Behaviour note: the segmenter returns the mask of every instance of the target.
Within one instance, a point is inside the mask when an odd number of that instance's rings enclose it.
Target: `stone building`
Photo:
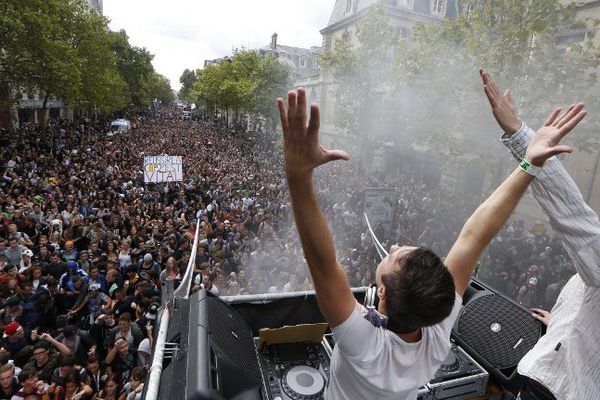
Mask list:
[[[278,44],[278,36],[275,32],[271,38],[271,43],[263,47],[258,50],[259,54],[264,55],[271,54],[281,62],[289,66],[291,73],[292,81],[295,82],[305,77],[319,72],[317,60],[317,56],[320,50],[318,46],[313,46],[309,49]]]

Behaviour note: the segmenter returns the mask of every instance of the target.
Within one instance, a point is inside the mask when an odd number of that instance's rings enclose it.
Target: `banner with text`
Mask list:
[[[176,182],[183,181],[182,156],[157,155],[159,156],[145,156],[143,168],[144,174],[144,179],[145,183]]]
[[[374,232],[380,241],[388,239],[391,235],[392,221],[397,201],[396,191],[394,189],[386,188],[368,188],[364,190],[364,211],[367,215],[370,224]]]

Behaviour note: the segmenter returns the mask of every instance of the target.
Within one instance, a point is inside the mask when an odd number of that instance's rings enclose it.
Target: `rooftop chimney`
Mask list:
[[[276,50],[277,44],[277,37],[278,37],[277,33],[272,34],[271,47],[274,50]]]

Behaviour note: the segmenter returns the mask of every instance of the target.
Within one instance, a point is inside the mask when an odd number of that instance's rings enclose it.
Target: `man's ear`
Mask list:
[[[377,289],[377,295],[380,300],[385,300],[387,297],[387,295],[385,287],[382,283]]]

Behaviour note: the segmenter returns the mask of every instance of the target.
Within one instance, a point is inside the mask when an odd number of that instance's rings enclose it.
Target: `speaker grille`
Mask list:
[[[541,334],[539,323],[525,310],[499,295],[493,294],[476,298],[465,305],[459,318],[458,327],[458,333],[463,341],[494,367],[503,369],[515,367],[522,358],[537,342]]]
[[[211,340],[223,353],[243,371],[247,372],[258,381],[261,381],[261,376],[253,340],[251,332],[243,319],[235,310],[225,303],[215,298],[209,297],[205,299],[207,303],[208,327],[208,333]]]

